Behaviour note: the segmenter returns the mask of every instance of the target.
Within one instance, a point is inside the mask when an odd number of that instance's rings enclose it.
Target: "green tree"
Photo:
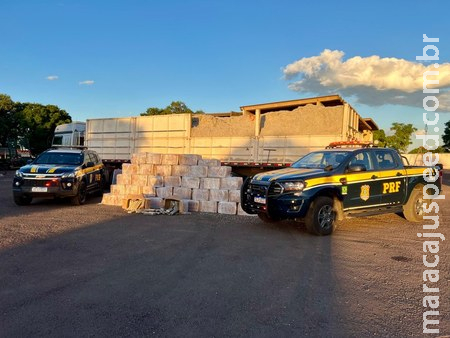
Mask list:
[[[193,111],[186,106],[186,104],[180,101],[173,101],[171,104],[164,109],[164,114],[172,114],[193,113]]]
[[[389,130],[394,131],[394,134],[386,137],[386,142],[388,147],[394,148],[402,152],[406,152],[409,145],[412,144],[411,139],[412,134],[418,129],[411,124],[406,124],[402,123],[394,122]]]
[[[51,144],[51,140],[56,126],[65,123],[70,123],[72,120],[68,113],[54,105],[43,105],[35,103],[21,103],[20,118],[20,126],[24,139],[28,142],[28,147],[32,154],[36,155],[48,148]]]
[[[390,130],[394,132],[393,135],[387,136],[386,135],[384,130],[374,131],[374,141],[377,140],[379,141],[379,147],[387,147],[394,148],[402,152],[406,152],[409,145],[412,144],[411,139],[412,134],[418,129],[411,124],[407,124],[395,122],[391,126]]]
[[[5,147],[10,140],[17,138],[19,133],[18,128],[17,114],[16,109],[17,107],[15,102],[9,96],[4,94],[0,94],[0,145]]]
[[[378,144],[376,144],[380,147],[386,147],[386,141],[387,143],[385,131],[382,129],[378,130],[375,130],[373,133],[373,138],[374,142],[378,140]]]
[[[445,123],[445,127],[443,136],[442,137],[444,144],[444,146],[447,150],[447,152],[450,148],[450,121],[449,121]]]
[[[200,114],[204,113],[203,111],[199,110],[194,112],[189,108],[187,106],[184,102],[178,101],[174,101],[164,109],[154,107],[148,108],[145,113],[142,113],[139,115],[144,116],[160,115],[177,114],[189,113],[192,114]]]
[[[0,94],[0,144],[5,147],[10,146],[16,148],[20,145],[26,147],[35,155],[49,147],[56,126],[63,123],[71,122],[71,117],[67,112],[54,105],[43,105],[35,103],[28,103],[14,102],[7,94]]]
[[[150,107],[152,108],[148,108],[145,113],[142,113],[139,115],[144,116],[161,115],[163,114],[163,109],[158,108],[154,107]]]

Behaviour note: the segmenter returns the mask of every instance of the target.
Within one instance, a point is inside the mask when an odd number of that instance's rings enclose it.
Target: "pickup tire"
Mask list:
[[[422,185],[414,189],[411,194],[407,202],[403,207],[403,214],[406,219],[411,222],[419,222],[423,221],[424,212],[423,203],[427,203],[430,201],[423,198],[423,194]]]
[[[75,196],[71,199],[71,203],[74,205],[81,205],[85,203],[87,195],[87,191],[86,184],[83,180],[79,183],[78,192],[76,196]]]
[[[266,223],[276,223],[280,221],[280,219],[278,218],[271,217],[268,215],[264,213],[258,213],[258,217],[261,218],[259,219]]]
[[[305,220],[305,224],[306,228],[310,233],[321,236],[325,235],[329,235],[333,233],[337,226],[337,216],[334,207],[333,198],[326,196],[318,196],[312,203],[306,215]]]

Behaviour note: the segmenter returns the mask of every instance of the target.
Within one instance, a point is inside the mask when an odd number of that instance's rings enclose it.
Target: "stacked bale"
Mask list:
[[[221,166],[220,160],[210,159],[202,159],[200,155],[186,154],[180,155],[172,154],[139,153],[132,155],[131,162],[123,164],[122,173],[117,175],[117,183],[111,186],[111,192],[103,196],[102,204],[120,206],[130,199],[146,199],[146,208],[163,208],[166,198],[178,197],[190,212],[205,212],[227,214],[237,214],[242,215],[247,214],[240,208],[240,189],[243,182],[242,177],[231,177],[231,166]]]

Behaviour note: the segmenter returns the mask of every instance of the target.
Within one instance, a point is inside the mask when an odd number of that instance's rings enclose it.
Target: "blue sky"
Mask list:
[[[422,34],[440,38],[439,47],[440,93],[445,95],[449,86],[443,77],[450,58],[450,22],[447,17],[450,10],[448,1],[382,1],[374,2],[352,1],[234,1],[180,0],[156,1],[130,0],[126,1],[2,0],[0,4],[0,26],[2,33],[2,49],[0,55],[0,93],[9,95],[15,101],[57,105],[68,112],[74,120],[105,117],[136,116],[150,107],[165,107],[172,101],[181,100],[194,110],[209,112],[239,111],[239,106],[323,95],[331,92],[339,93],[364,117],[372,117],[382,129],[388,129],[393,122],[413,123],[418,129],[423,129],[421,100],[424,96],[407,76],[422,77],[415,56],[422,54]],[[441,112],[439,126],[441,131],[450,114]],[[447,110],[448,96],[443,95],[441,109]],[[297,65],[293,72],[286,72],[287,65]],[[312,62],[318,67],[309,72]],[[373,72],[367,73],[368,66]]]

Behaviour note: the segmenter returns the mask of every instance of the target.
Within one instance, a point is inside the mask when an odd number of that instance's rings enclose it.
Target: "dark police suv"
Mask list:
[[[303,219],[308,230],[316,235],[329,235],[335,230],[337,221],[342,220],[347,216],[364,216],[377,214],[402,212],[407,220],[417,222],[423,219],[424,203],[440,193],[442,178],[442,172],[439,167],[431,167],[405,166],[400,155],[396,150],[388,148],[377,148],[370,145],[351,142],[335,142],[327,149],[310,153],[297,161],[288,168],[261,173],[247,179],[242,186],[241,201],[243,210],[251,214],[257,214],[263,221],[274,222],[285,219]],[[436,189],[427,189],[431,183]],[[422,190],[426,186],[426,196]]]
[[[73,204],[78,205],[85,203],[87,193],[93,193],[102,194],[104,182],[106,182],[104,165],[96,152],[85,148],[62,148],[52,148],[42,153],[30,163],[16,171],[13,181],[13,194],[14,200],[17,205],[25,205],[30,204],[33,198],[70,198]]]

